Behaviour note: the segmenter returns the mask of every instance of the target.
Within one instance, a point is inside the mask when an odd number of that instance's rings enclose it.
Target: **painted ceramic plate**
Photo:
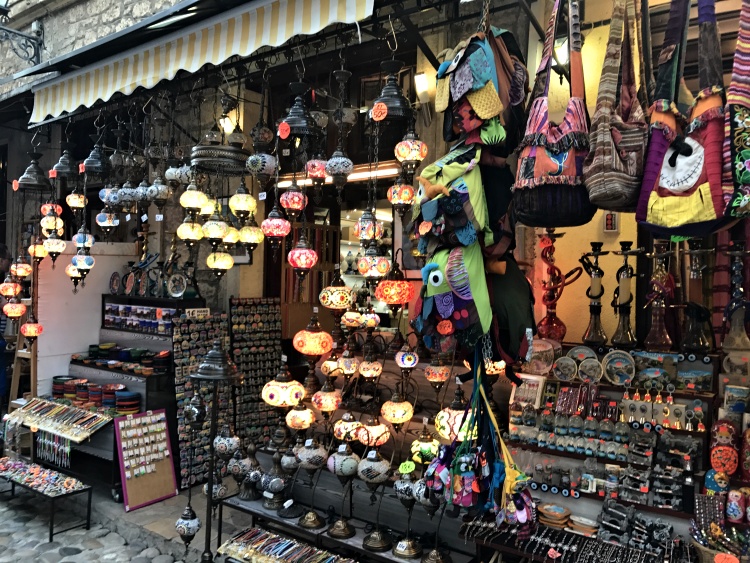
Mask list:
[[[578,366],[575,360],[566,356],[556,359],[552,367],[552,373],[554,377],[561,381],[568,382],[574,380],[578,370]]]
[[[585,383],[596,383],[601,380],[604,370],[601,362],[596,358],[587,358],[582,361],[578,367],[578,378]]]
[[[592,349],[586,346],[575,346],[567,352],[566,356],[575,360],[579,363],[588,358],[598,358],[596,352]]]
[[[544,504],[540,506],[539,505],[538,509],[540,513],[547,517],[547,519],[556,520],[567,518],[571,514],[570,510],[562,506],[554,504]]]
[[[184,274],[179,273],[175,273],[170,276],[167,281],[167,292],[171,298],[181,298],[183,295],[187,287],[187,279]]]
[[[603,367],[605,380],[612,384],[622,386],[630,386],[635,375],[635,363],[631,355],[627,352],[615,350],[605,355],[601,363]]]
[[[121,284],[121,280],[119,272],[114,272],[111,277],[109,285],[110,293],[114,295],[118,294]]]
[[[125,290],[125,295],[132,295],[136,280],[135,273],[132,272],[126,275],[124,284]]]

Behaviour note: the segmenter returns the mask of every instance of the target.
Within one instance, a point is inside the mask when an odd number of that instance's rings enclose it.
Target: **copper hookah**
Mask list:
[[[724,314],[723,320],[724,326],[729,321],[730,327],[723,340],[722,347],[724,352],[750,351],[750,340],[747,335],[744,325],[747,302],[744,298],[743,278],[744,258],[750,255],[750,251],[745,250],[743,242],[734,242],[730,250],[723,253],[733,259],[730,267],[731,277],[731,297]]]
[[[688,244],[688,249],[682,252],[689,257],[688,276],[688,301],[686,305],[685,318],[686,318],[685,335],[680,344],[680,350],[687,354],[707,354],[713,347],[713,335],[710,324],[711,316],[711,311],[705,306],[703,296],[703,271],[707,268],[704,257],[715,252],[714,248],[702,249],[700,239],[689,239]]]
[[[655,261],[649,285],[651,292],[647,298],[646,307],[651,306],[651,325],[648,333],[644,341],[644,345],[647,351],[666,352],[672,348],[672,340],[666,328],[666,312],[669,300],[674,297],[674,280],[666,268],[666,258],[672,255],[669,249],[669,241],[659,240],[654,242],[654,251],[645,256]]]
[[[636,347],[637,342],[632,330],[630,319],[631,307],[633,296],[631,292],[631,280],[634,276],[634,271],[629,262],[629,257],[643,253],[643,248],[632,249],[633,241],[620,241],[621,250],[612,252],[616,255],[623,256],[623,264],[618,270],[616,274],[618,285],[615,290],[612,304],[615,314],[619,316],[617,328],[611,339],[612,346],[622,349],[632,349]]]
[[[564,287],[576,281],[582,275],[583,269],[580,265],[564,275],[555,264],[554,254],[556,240],[562,237],[565,233],[555,233],[555,228],[547,228],[545,234],[540,235],[540,245],[542,246],[541,259],[547,266],[548,279],[541,282],[544,292],[542,299],[547,311],[545,317],[536,325],[540,338],[546,338],[559,342],[563,342],[566,332],[566,326],[556,313],[556,304],[562,295]]]
[[[605,292],[602,281],[604,273],[599,264],[599,256],[609,255],[609,251],[602,251],[603,242],[591,242],[591,252],[585,253],[579,261],[586,272],[591,278],[591,282],[590,286],[586,291],[586,295],[590,300],[589,310],[590,312],[590,322],[582,338],[582,342],[587,345],[593,347],[601,347],[605,345],[608,339],[601,322],[602,298]]]

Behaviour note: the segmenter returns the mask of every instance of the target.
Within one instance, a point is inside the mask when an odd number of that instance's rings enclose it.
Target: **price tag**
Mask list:
[[[150,416],[154,413],[153,412],[152,410],[148,410],[147,412],[146,410],[146,414],[149,416]]]
[[[313,443],[313,439],[307,439],[305,442],[305,446],[308,447],[312,447]]]
[[[374,104],[374,105],[371,111],[372,120],[378,122],[384,120],[388,114],[388,108],[384,102],[378,102]]]
[[[290,507],[294,504],[294,500],[292,499],[290,499],[286,501],[283,506],[288,509]]]
[[[639,488],[639,491],[642,493],[648,493],[649,490],[647,485],[646,487],[645,485]]]
[[[210,315],[210,308],[193,308],[191,309],[185,309],[185,315],[189,318],[194,318],[205,317]]]
[[[338,269],[340,268],[340,264],[338,263],[337,262],[334,266],[334,269]]]
[[[429,418],[427,417],[423,417],[423,424],[426,426],[428,424]]]
[[[266,192],[260,192],[258,197],[259,201],[265,201],[267,196]]]
[[[599,490],[598,492],[598,496],[603,497],[605,496],[605,491],[603,490]]]
[[[318,314],[319,310],[317,306],[315,307],[313,307],[313,312],[314,314]]]
[[[281,360],[284,364],[285,363],[289,360],[288,359],[286,354],[282,354],[281,356]]]
[[[125,215],[126,222],[127,222],[131,220],[131,214],[129,213]]]
[[[289,124],[285,121],[282,121],[279,126],[278,130],[278,134],[279,138],[284,139],[284,140],[288,138],[291,132]]]
[[[57,170],[52,169],[50,170],[49,171],[49,177],[50,179],[54,179],[57,178]]]
[[[12,183],[12,187],[13,191],[18,191],[19,187],[19,182],[16,178]]]
[[[338,453],[346,453],[347,449],[347,445],[345,444],[341,444],[338,449]]]
[[[85,173],[85,165],[84,163],[80,163],[79,166],[79,174],[81,174]]]
[[[141,221],[145,223],[146,222],[148,222],[148,214],[143,214],[141,217]]]
[[[610,497],[614,499],[616,499],[618,497],[618,493],[615,491],[614,491],[610,493]]]
[[[274,497],[274,494],[268,491],[264,491],[263,496],[270,499]]]
[[[397,548],[400,551],[406,551],[408,547],[408,543],[404,540],[403,540],[398,543]]]
[[[455,379],[455,384],[457,385],[461,385],[461,382],[458,376],[456,376]]]
[[[163,218],[163,214],[156,214],[155,217],[155,221],[158,222],[162,222],[164,217]]]

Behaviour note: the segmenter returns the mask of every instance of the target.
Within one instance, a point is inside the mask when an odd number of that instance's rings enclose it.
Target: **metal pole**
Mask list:
[[[201,557],[201,563],[213,563],[213,556],[211,549],[212,516],[213,502],[213,491],[215,463],[214,439],[217,433],[218,419],[218,382],[213,380],[210,432],[209,472],[207,486],[207,501],[205,538],[204,551]]]

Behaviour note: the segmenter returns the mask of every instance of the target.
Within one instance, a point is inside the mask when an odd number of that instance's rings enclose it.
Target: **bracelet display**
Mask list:
[[[12,459],[8,457],[0,458],[0,476],[16,483],[23,485],[49,497],[55,497],[86,489],[87,485],[76,479],[53,470],[46,469],[36,464],[28,464],[22,461]]]
[[[77,443],[82,442],[107,424],[112,421],[112,417],[99,413],[35,397],[22,407],[11,412],[7,417],[8,421],[15,424],[22,424],[35,430],[36,429],[47,431]]]
[[[311,563],[357,563],[352,559],[348,559],[297,541],[277,535],[256,527],[242,531],[226,542],[219,548],[218,552],[223,555],[244,561],[270,562]]]

